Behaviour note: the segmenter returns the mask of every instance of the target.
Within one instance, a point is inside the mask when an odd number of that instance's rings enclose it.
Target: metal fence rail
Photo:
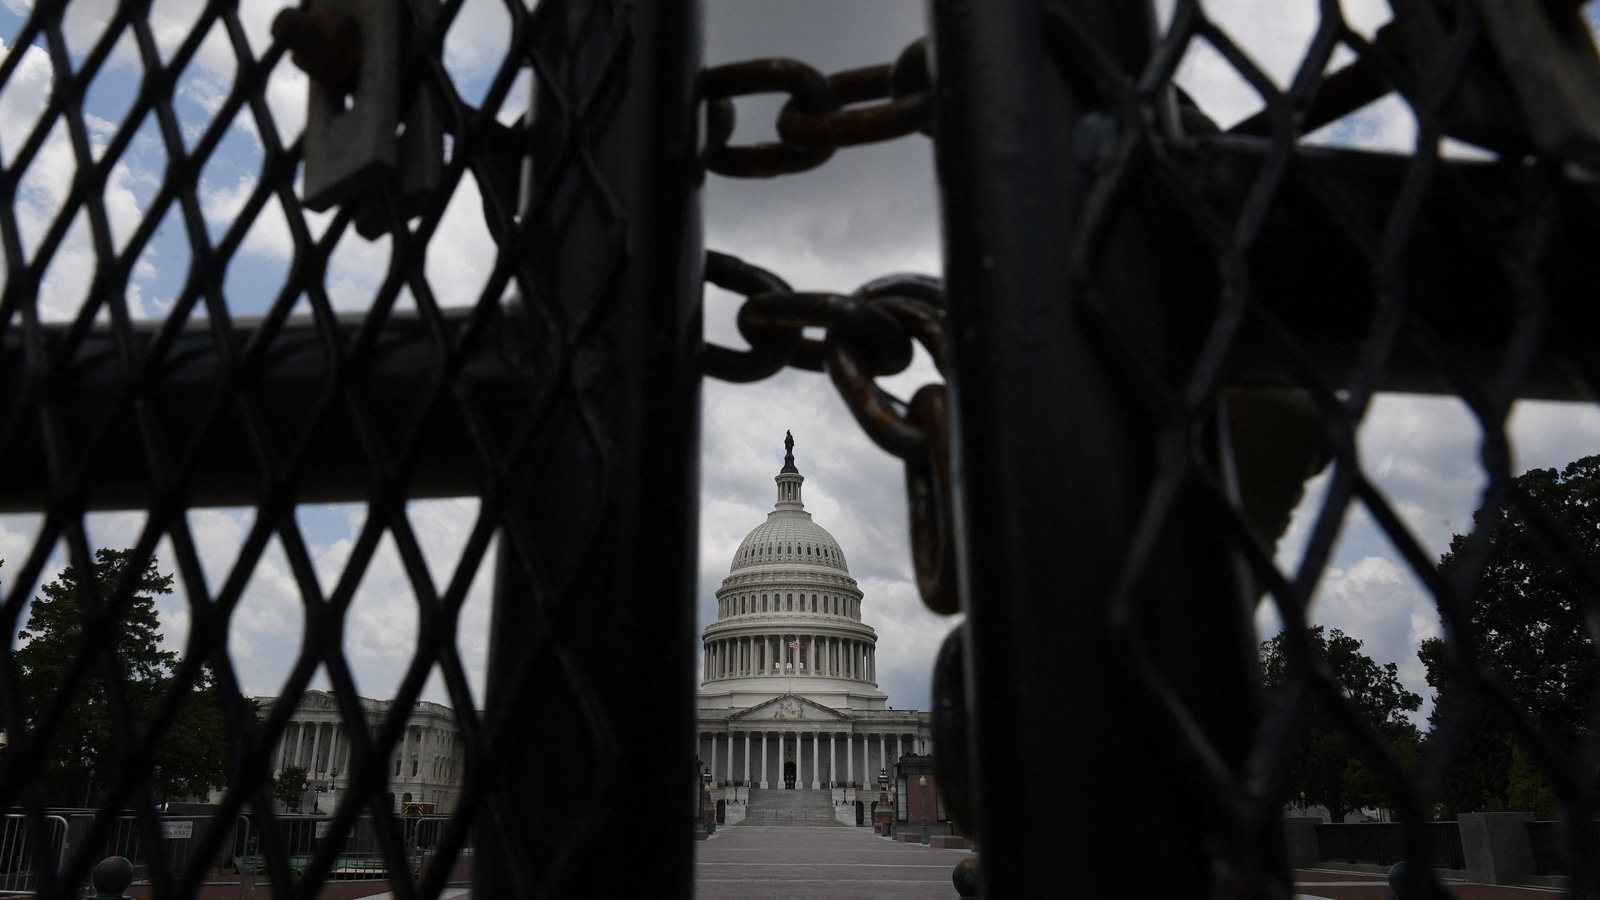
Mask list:
[[[920,588],[937,612],[965,612],[936,673],[941,778],[952,815],[977,831],[986,897],[1030,896],[1057,877],[1061,847],[1095,863],[1073,874],[1086,896],[1286,896],[1281,820],[1288,723],[1314,703],[1332,712],[1403,818],[1378,856],[1435,854],[1431,816],[1475,722],[1499,721],[1551,787],[1568,824],[1594,818],[1593,733],[1547,734],[1487,664],[1472,622],[1488,537],[1475,533],[1443,572],[1365,471],[1353,437],[1382,389],[1455,395],[1480,423],[1487,514],[1521,522],[1593,622],[1600,562],[1512,481],[1506,420],[1518,397],[1591,400],[1600,393],[1600,331],[1590,250],[1600,242],[1594,54],[1575,4],[1393,0],[1393,27],[1365,36],[1325,1],[1301,62],[1284,84],[1265,74],[1198,0],[1154,4],[1100,0],[933,1],[929,37],[891,65],[832,77],[779,61],[702,74],[699,5],[590,0],[503,1],[505,45],[471,106],[444,62],[463,1],[340,5],[359,25],[291,16],[276,37],[241,3],[208,0],[174,33],[160,6],[126,0],[88,28],[72,3],[34,3],[0,64],[0,94],[49,69],[31,131],[0,136],[0,510],[40,514],[27,554],[7,562],[0,622],[13,634],[57,561],[95,572],[90,510],[141,510],[130,572],[169,542],[191,632],[166,694],[150,699],[119,668],[118,637],[138,579],[83,584],[74,649],[48,696],[24,699],[15,642],[0,660],[0,808],[21,810],[9,843],[23,856],[63,848],[28,884],[42,896],[74,896],[109,842],[161,846],[157,757],[187,695],[214,678],[232,759],[218,812],[181,855],[143,852],[155,896],[191,896],[235,846],[234,818],[251,810],[262,875],[294,896],[316,895],[351,859],[273,812],[269,757],[292,713],[285,703],[258,719],[227,649],[244,594],[269,545],[281,547],[302,606],[304,639],[279,697],[298,697],[321,671],[349,723],[363,716],[341,639],[357,589],[385,541],[399,551],[419,634],[387,719],[351,733],[351,772],[328,827],[383,863],[398,897],[437,896],[471,847],[474,890],[486,896],[689,896],[696,417],[701,372],[748,381],[789,365],[828,371],[873,439],[906,461]],[[933,138],[944,222],[946,283],[907,278],[844,295],[795,294],[777,274],[723,256],[704,263],[697,192],[706,175],[772,176],[820,165],[839,147],[923,129]],[[1438,606],[1452,686],[1420,762],[1402,765],[1310,650],[1309,602],[1350,509],[1363,509]],[[424,681],[436,673],[460,719],[466,773],[458,812],[427,838],[438,865],[415,866],[417,833],[388,807],[384,775]],[[42,783],[76,702],[92,695],[111,738],[96,767],[102,810],[69,839],[57,834]],[[450,308],[428,271],[452,196],[476,184],[494,264],[464,306]],[[1306,135],[1386,95],[1416,119],[1415,147],[1400,155],[1308,146]],[[1260,97],[1263,111],[1225,131],[1175,83],[1182,60],[1202,43]],[[430,571],[407,501],[459,494],[480,499],[469,539],[444,571]],[[474,697],[456,644],[461,608],[496,543],[487,690]],[[340,572],[319,578],[297,512],[330,501],[361,504],[365,517]],[[698,304],[704,275],[747,295],[748,354],[703,349]],[[260,157],[234,212],[208,216],[198,187],[228,141],[248,131]],[[292,259],[249,312],[240,311],[243,245],[265,221],[281,222]],[[774,145],[729,148],[735,95],[795,89]],[[248,509],[237,558],[210,578],[189,513],[212,503]],[[1299,563],[1281,571],[1273,547],[1306,476],[1326,462],[1332,474]],[[328,274],[343,245],[383,246],[382,276],[357,312],[338,309]],[[301,139],[279,123],[268,85],[293,45],[311,76],[312,119]],[[168,307],[141,318],[138,264],[157,245],[182,255],[183,280]],[[1287,626],[1289,683],[1264,695],[1252,619],[1265,602]],[[178,85],[204,54],[226,55],[232,73],[200,125],[184,119]],[[871,383],[907,361],[915,338],[949,379],[902,403]],[[130,218],[112,191],[134,144],[159,148],[161,170]],[[1600,886],[1597,853],[1577,828],[1566,833],[1574,897]],[[117,122],[89,111],[89,98],[119,79],[137,84]],[[72,170],[48,209],[33,204],[38,172],[59,161]],[[531,75],[530,113],[511,125],[513,83]],[[62,271],[84,275],[76,295],[55,296]],[[1450,140],[1481,147],[1480,160],[1443,153]],[[1429,868],[1413,868],[1413,888],[1438,891]],[[638,680],[638,658],[667,677]]]

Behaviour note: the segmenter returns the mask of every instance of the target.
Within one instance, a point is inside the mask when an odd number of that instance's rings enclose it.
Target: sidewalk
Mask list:
[[[1301,869],[1293,872],[1295,900],[1392,900],[1386,877],[1329,870]],[[1460,882],[1445,882],[1446,891],[1456,900],[1546,900],[1560,893],[1556,889],[1485,885]]]

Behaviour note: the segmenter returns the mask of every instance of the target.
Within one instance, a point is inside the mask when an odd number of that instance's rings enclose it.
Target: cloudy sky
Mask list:
[[[714,615],[714,593],[740,541],[770,510],[785,430],[793,430],[810,512],[841,541],[866,597],[863,618],[879,632],[879,680],[897,708],[927,708],[931,655],[955,622],[924,611],[911,579],[900,465],[866,440],[822,375],[790,371],[755,386],[705,382],[698,609],[703,625]],[[871,278],[894,272],[940,273],[940,238],[929,140],[917,136],[841,152],[820,170],[773,180],[733,181],[711,176],[704,194],[707,245],[774,270],[798,289],[848,292]],[[1376,403],[1360,434],[1363,464],[1425,548],[1440,553],[1454,531],[1467,527],[1481,491],[1478,425],[1453,399],[1387,396]],[[826,72],[886,61],[926,30],[921,0],[708,0],[708,64],[775,55],[799,58]],[[1427,695],[1414,647],[1438,628],[1430,601],[1363,513],[1353,511],[1317,594],[1314,618],[1363,639],[1376,660],[1397,662],[1409,687]],[[345,644],[363,694],[381,697],[393,692],[415,640],[414,606],[396,554],[387,540],[358,594]],[[299,595],[277,545],[254,574],[229,645],[248,692],[275,695],[299,642]],[[1215,0],[1202,5],[1274,80],[1287,84],[1319,19],[1316,0]],[[448,304],[472,303],[493,262],[474,184],[464,179],[428,256],[429,278]],[[24,53],[16,74],[0,92],[0,160],[8,165],[42,109],[54,76],[41,48],[14,46],[28,0],[0,0],[0,54]],[[1511,424],[1519,467],[1556,466],[1600,448],[1600,417],[1591,407],[1542,404],[1520,407]],[[201,179],[200,202],[213,238],[230,225],[253,187],[261,156],[255,121],[242,114]],[[264,307],[289,266],[289,234],[281,214],[270,203],[226,276],[229,302],[243,314]],[[498,0],[468,0],[447,45],[447,63],[468,102],[477,102],[507,37]],[[106,193],[114,241],[124,246],[159,184],[165,160],[153,122],[146,122],[114,172]],[[62,204],[73,170],[65,131],[58,126],[22,181],[18,205],[25,247],[32,253]],[[174,211],[139,260],[128,301],[135,315],[160,316],[183,285],[189,256],[182,223]],[[216,28],[179,82],[177,111],[191,143],[209,123],[233,79],[234,57]],[[1259,109],[1260,99],[1203,44],[1193,46],[1179,80],[1224,127]],[[1410,115],[1399,102],[1381,102],[1308,138],[1314,142],[1404,153],[1416,139]],[[409,510],[437,584],[445,584],[477,508],[474,500],[417,503]],[[360,309],[369,301],[389,255],[388,241],[367,242],[350,233],[343,239],[330,268],[329,290],[342,309]],[[135,94],[139,70],[131,42],[125,39],[87,97],[92,142],[103,149]],[[47,318],[68,318],[83,299],[93,256],[81,216],[57,254],[40,301]],[[300,516],[326,589],[341,571],[364,508],[304,508]],[[246,510],[201,510],[189,514],[213,588],[225,578],[253,514]],[[276,126],[287,143],[302,128],[305,78],[285,63],[275,70],[268,95]],[[480,692],[488,613],[483,575],[463,616],[459,645]],[[79,59],[99,34],[113,0],[74,0],[68,42]],[[155,2],[152,16],[162,53],[169,55],[189,30],[197,3]],[[35,540],[37,517],[0,517],[0,558],[20,563]],[[707,298],[707,339],[738,346],[734,298],[713,290]],[[143,521],[137,513],[93,516],[92,541],[109,547],[132,544]],[[765,139],[779,100],[741,101],[738,140]],[[1280,548],[1280,561],[1293,566],[1320,494],[1315,481]],[[1347,22],[1367,35],[1390,16],[1384,0],[1345,0]],[[240,6],[250,44],[261,53],[277,4]],[[922,357],[887,387],[904,397],[937,375]],[[188,629],[180,596],[162,607],[168,641],[179,645]],[[500,116],[507,122],[522,111],[515,101]],[[1259,626],[1269,635],[1275,623],[1264,613]],[[427,695],[444,698],[436,680]]]

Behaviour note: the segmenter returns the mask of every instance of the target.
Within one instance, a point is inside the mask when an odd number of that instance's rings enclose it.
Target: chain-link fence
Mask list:
[[[1596,558],[1586,500],[1513,475],[1506,422],[1518,397],[1589,400],[1596,386],[1590,274],[1600,75],[1581,10],[1572,3],[1393,0],[1389,25],[1356,28],[1337,2],[1315,3],[1305,51],[1275,78],[1212,15],[1226,3],[932,3],[930,37],[885,66],[832,75],[776,59],[701,72],[695,4],[324,2],[272,21],[235,4],[59,3],[29,7],[0,67],[0,151],[5,281],[0,307],[0,506],[34,514],[22,556],[5,560],[4,623],[11,633],[55,627],[68,651],[49,661],[13,642],[0,673],[5,748],[0,803],[20,816],[19,843],[49,848],[62,779],[160,844],[162,786],[174,783],[177,726],[204,705],[226,751],[214,822],[254,815],[252,858],[277,891],[315,895],[350,862],[335,842],[298,848],[274,811],[273,754],[289,728],[292,703],[258,711],[239,688],[241,605],[267,554],[281,553],[303,631],[281,698],[324,679],[348,723],[364,721],[346,642],[352,607],[382,548],[393,547],[416,631],[386,716],[349,733],[349,767],[330,833],[356,829],[401,896],[436,895],[465,865],[486,897],[689,893],[695,411],[701,374],[751,380],[790,365],[827,371],[872,439],[906,462],[918,583],[935,611],[967,613],[935,672],[941,775],[951,813],[979,835],[987,896],[1022,896],[1067,876],[1098,896],[1288,896],[1283,814],[1298,718],[1322,709],[1399,819],[1407,858],[1432,859],[1431,819],[1487,745],[1549,791],[1560,813],[1574,897],[1595,891],[1594,815]],[[902,277],[842,295],[791,292],[776,261],[701,257],[696,190],[704,176],[774,176],[820,164],[841,147],[922,130],[935,142],[946,233],[945,283]],[[1362,509],[1437,604],[1439,700],[1426,739],[1408,750],[1380,728],[1318,650],[1309,605],[1350,509]],[[1365,470],[1354,438],[1381,390],[1456,395],[1481,428],[1484,517],[1441,566]],[[384,785],[408,734],[405,716],[433,677],[458,713],[465,782],[425,867]],[[1568,619],[1522,622],[1526,632],[1574,636],[1559,672],[1518,680],[1492,602],[1532,582],[1496,555],[1515,538]],[[197,829],[182,859],[157,853],[142,872],[156,896],[197,895],[230,829]],[[750,351],[702,350],[698,306],[702,277],[751,297],[739,317]],[[415,500],[477,497],[467,539],[443,564],[423,549]],[[119,818],[104,814],[30,884],[43,896],[77,892]],[[129,624],[164,589],[180,596],[188,634],[181,655],[140,656]],[[459,644],[462,614],[495,546],[486,687],[476,692]],[[1377,103],[1402,110],[1414,127],[1402,153],[1354,149],[1337,132]],[[314,504],[354,503],[360,523],[333,572],[307,551]],[[737,95],[791,94],[768,145],[728,147]],[[1254,99],[1230,119],[1179,76],[1199,53]],[[916,339],[949,379],[901,402],[872,381],[906,367]],[[237,552],[222,569],[202,560],[203,509],[238,510]],[[1275,550],[1308,476],[1329,471],[1294,560]],[[1263,603],[1284,626],[1278,684],[1264,693],[1255,625]],[[126,553],[100,557],[91,512],[139,510]],[[494,253],[471,277],[443,266],[459,233],[481,234]],[[34,624],[35,597],[63,559],[64,620]],[[149,281],[155,258],[182,275],[158,303]],[[1438,892],[1436,877],[1419,865],[1408,886]],[[149,581],[158,547],[176,581]],[[637,660],[678,677],[638,680]]]
[[[640,876],[685,891],[690,857],[661,842],[627,867],[608,864],[618,827],[679,834],[692,797],[687,690],[642,697],[609,660],[618,653],[689,671],[692,606],[652,603],[618,622],[607,610],[613,597],[690,593],[696,365],[697,230],[691,89],[699,58],[694,10],[608,2],[315,4],[297,15],[222,3],[43,3],[28,9],[0,67],[0,90],[32,118],[4,136],[3,450],[6,509],[41,512],[24,556],[6,559],[5,627],[32,628],[29,601],[63,558],[74,576],[61,592],[76,606],[56,630],[69,649],[48,692],[28,687],[44,662],[8,653],[0,685],[8,741],[0,803],[27,817],[30,842],[44,844],[63,764],[102,810],[129,810],[149,843],[160,840],[159,787],[190,706],[209,704],[227,754],[215,819],[254,816],[260,872],[281,892],[314,895],[342,865],[337,843],[294,848],[276,822],[271,765],[295,703],[259,711],[240,692],[241,605],[265,553],[281,554],[303,634],[279,696],[293,699],[322,678],[349,723],[365,721],[346,650],[351,605],[381,546],[397,556],[415,634],[383,720],[347,730],[350,761],[328,827],[337,835],[370,820],[367,849],[391,873],[398,895],[438,894],[467,847],[478,890],[521,896],[624,893]],[[405,822],[385,788],[411,706],[431,677],[457,712],[465,781],[453,816],[430,850],[438,864],[414,867]],[[121,625],[153,589],[143,577],[159,545],[188,619],[184,652],[147,679]],[[497,549],[487,686],[475,693],[456,640],[462,608],[494,541]],[[415,500],[456,494],[480,498],[464,544],[442,564],[422,551]],[[214,829],[195,832],[186,860],[153,858],[137,872],[158,896],[195,896],[226,836]],[[336,572],[317,571],[306,524],[326,502],[360,504],[360,523]],[[106,815],[36,882],[40,895],[75,895],[115,821]],[[206,507],[227,506],[242,526],[231,566],[201,562]],[[92,510],[143,510],[125,557],[97,558]],[[485,271],[453,272],[455,215],[473,220],[466,234],[494,248]],[[644,508],[678,511],[668,542],[640,518]],[[158,302],[144,273],[155,264],[182,274]],[[648,734],[660,750],[638,759],[634,737]],[[86,720],[104,747],[74,741]]]

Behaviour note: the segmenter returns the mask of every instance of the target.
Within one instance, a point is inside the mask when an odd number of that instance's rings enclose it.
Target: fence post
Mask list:
[[[1258,713],[1259,673],[1248,609],[1224,537],[1187,468],[1211,425],[1186,419],[1181,398],[1155,395],[1183,378],[1211,307],[1196,295],[1192,243],[1128,172],[1109,168],[1123,122],[1084,72],[1092,58],[1054,46],[1044,11],[1073,22],[1094,54],[1134,81],[1150,52],[1154,31],[1150,3],[1101,0],[973,2],[934,0],[932,38],[936,73],[936,151],[944,220],[957,501],[960,517],[966,687],[984,896],[1028,896],[1069,876],[1076,893],[1101,897],[1209,896],[1213,886],[1208,853],[1225,852],[1242,883],[1287,883],[1282,863],[1282,826],[1276,817],[1244,824],[1235,793],[1212,786],[1188,736],[1202,733],[1214,758],[1234,774],[1243,769]],[[1087,232],[1083,214],[1100,179],[1126,179],[1108,218]],[[1156,697],[1152,677],[1162,678],[1195,731],[1186,731]],[[1118,621],[1112,605],[1119,594],[1133,613]],[[1085,863],[1062,872],[1062,852]]]
[[[700,308],[703,248],[699,231],[694,88],[701,65],[699,4],[693,0],[657,3],[569,0],[541,5],[535,14],[547,26],[535,40],[532,184],[525,187],[519,267],[524,287],[526,358],[536,374],[526,418],[527,448],[489,499],[505,510],[498,548],[486,690],[487,765],[473,777],[489,781],[477,822],[475,896],[691,896],[694,856],[683,813],[700,787],[691,779],[696,558]]]

